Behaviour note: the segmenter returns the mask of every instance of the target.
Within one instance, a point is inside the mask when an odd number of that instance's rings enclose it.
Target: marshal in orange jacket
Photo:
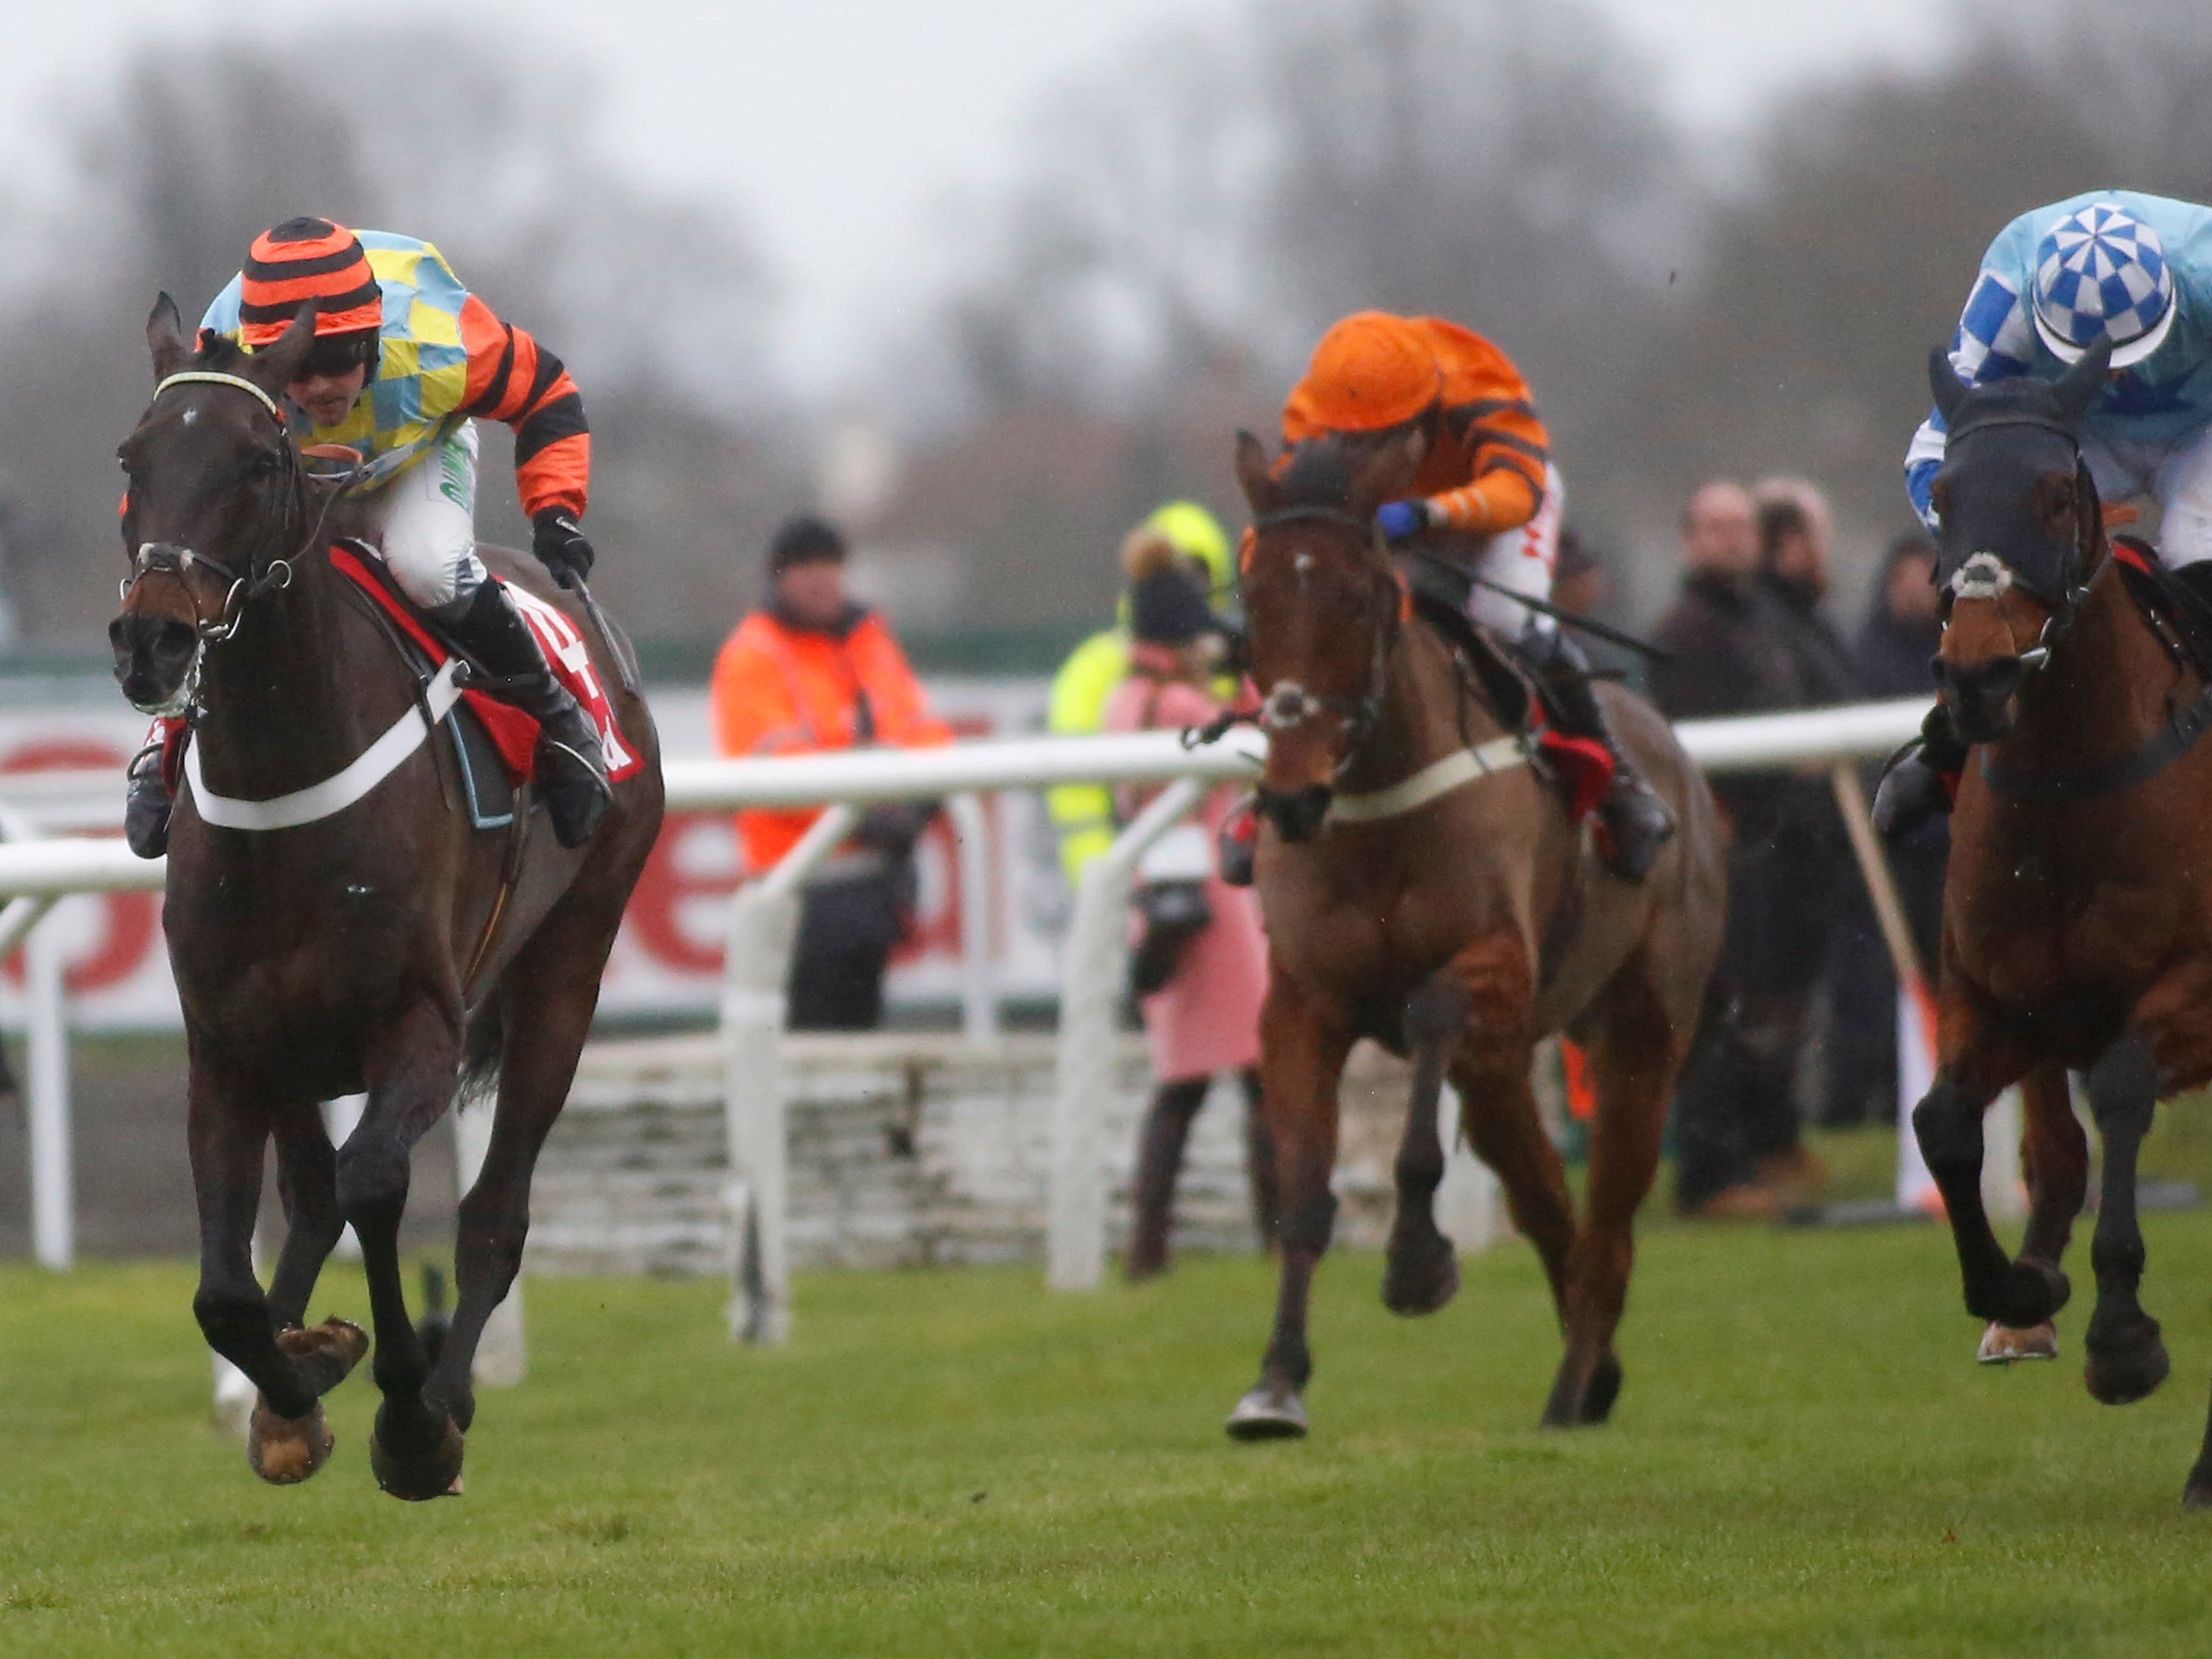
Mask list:
[[[1325,336],[1305,378],[1286,399],[1282,422],[1285,442],[1293,445],[1339,430],[1369,430],[1417,417],[1435,404],[1443,413],[1437,441],[1424,461],[1408,493],[1428,501],[1437,520],[1463,533],[1488,537],[1518,528],[1533,518],[1543,499],[1549,441],[1524,378],[1501,349],[1471,330],[1443,319],[1365,313],[1343,320]],[[1436,380],[1407,373],[1401,359],[1425,346],[1435,366]]]
[[[929,747],[951,741],[951,732],[928,708],[926,695],[889,628],[877,613],[854,607],[845,623],[828,630],[801,628],[765,611],[748,615],[726,641],[717,659],[710,687],[711,715],[719,750],[730,757],[817,752],[878,744],[896,747]],[[781,860],[819,815],[819,808],[795,811],[755,809],[736,814],[749,874],[762,875]]]

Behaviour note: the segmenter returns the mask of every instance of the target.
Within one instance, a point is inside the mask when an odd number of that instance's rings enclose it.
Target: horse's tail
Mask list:
[[[467,1024],[455,1097],[455,1108],[465,1107],[494,1093],[499,1079],[504,1047],[504,1026],[499,998],[489,998]]]

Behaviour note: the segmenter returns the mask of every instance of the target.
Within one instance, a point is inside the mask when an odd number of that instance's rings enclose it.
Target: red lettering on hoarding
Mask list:
[[[155,944],[159,932],[159,901],[151,893],[113,893],[98,898],[101,922],[88,948],[79,951],[68,965],[64,982],[70,992],[96,991],[124,981],[139,969]],[[86,739],[56,739],[22,744],[0,757],[0,773],[115,769],[118,799],[123,787],[121,769],[128,757],[106,743]],[[21,951],[11,956],[4,969],[12,982],[22,982]]]

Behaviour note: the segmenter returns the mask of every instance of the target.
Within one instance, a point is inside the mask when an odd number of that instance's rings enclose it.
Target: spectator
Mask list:
[[[1099,731],[1107,699],[1129,672],[1130,645],[1125,596],[1115,625],[1091,635],[1077,647],[1054,674],[1047,724],[1054,735],[1087,735]],[[1122,555],[1125,568],[1138,549],[1164,550],[1164,556],[1190,571],[1211,594],[1216,607],[1226,606],[1235,596],[1236,574],[1231,545],[1218,520],[1202,505],[1177,500],[1156,509],[1125,538]],[[1046,791],[1047,808],[1060,837],[1062,866],[1072,887],[1088,862],[1111,845],[1115,832],[1112,793],[1103,784],[1064,784]]]
[[[1792,706],[1815,707],[1850,702],[1860,694],[1850,651],[1824,608],[1829,590],[1832,526],[1826,500],[1814,486],[1798,480],[1774,479],[1763,482],[1753,493],[1758,513],[1761,580],[1784,627],[1783,637],[1794,663],[1798,684]]]
[[[884,619],[849,597],[845,586],[845,544],[836,530],[820,520],[801,516],[778,531],[769,551],[770,603],[744,619],[718,655],[709,696],[717,746],[725,756],[807,753],[874,745],[915,748],[948,742],[950,730],[930,713],[924,693]],[[814,872],[805,886],[789,988],[789,1025],[795,1030],[865,1030],[881,1023],[884,967],[912,908],[914,845],[937,811],[935,803],[900,803],[871,808],[849,841]],[[748,875],[763,876],[790,851],[820,811],[752,809],[737,814]]]
[[[1715,779],[1715,793],[1732,827],[1727,939],[1699,1041],[1677,1095],[1677,1206],[1684,1213],[1719,1218],[1772,1216],[1794,1180],[1811,1172],[1800,1134],[1792,1086],[1810,992],[1821,957],[1802,948],[1807,932],[1824,927],[1827,884],[1803,868],[1822,806],[1832,816],[1822,781],[1784,774]],[[1697,489],[1682,516],[1683,590],[1656,634],[1673,660],[1652,665],[1654,696],[1670,718],[1710,717],[1790,708],[1807,702],[1806,673],[1792,642],[1799,629],[1763,572],[1759,519],[1751,495],[1732,482],[1712,481]]]
[[[1245,1097],[1248,1158],[1255,1222],[1263,1244],[1272,1241],[1277,1203],[1273,1143],[1266,1127],[1259,1075],[1259,1013],[1267,983],[1267,951],[1255,894],[1222,881],[1210,849],[1237,793],[1227,786],[1214,791],[1202,807],[1203,828],[1192,823],[1163,839],[1139,870],[1133,985],[1139,999],[1158,1089],[1142,1127],[1134,1189],[1133,1234],[1125,1270],[1131,1280],[1155,1276],[1168,1266],[1176,1184],[1191,1124],[1218,1073],[1236,1072]],[[1105,730],[1125,731],[1201,726],[1222,707],[1212,688],[1221,662],[1221,626],[1196,582],[1154,549],[1133,548],[1131,674],[1112,692],[1104,712]],[[1141,807],[1142,797],[1126,793],[1120,803],[1126,817]]]
[[[1873,914],[1826,769],[1815,769],[1791,794],[1795,809],[1787,826],[1784,851],[1813,892],[1801,909],[1802,952],[1819,972],[1794,1020],[1802,1036],[1811,1028],[1810,1005],[1816,990],[1825,997],[1828,1014],[1814,1115],[1832,1121],[1860,1089],[1878,1048],[1893,1051],[1894,1010],[1869,1024],[1851,995],[1849,936],[1874,929]],[[1753,492],[1759,509],[1762,577],[1797,672],[1796,707],[1830,706],[1856,701],[1863,693],[1850,649],[1826,612],[1833,520],[1819,489],[1802,480],[1777,478],[1762,482]],[[1768,1164],[1761,1176],[1786,1187],[1818,1184],[1820,1167],[1801,1147]]]
[[[1824,1121],[1837,1125],[1894,1122],[1898,1095],[1898,988],[1890,958],[1869,909],[1847,919],[1838,941],[1834,976],[1833,1024],[1852,1040],[1838,1051]],[[1863,695],[1877,698],[1927,696],[1933,690],[1930,663],[1942,641],[1934,574],[1937,549],[1925,533],[1916,530],[1896,538],[1887,549],[1854,657]],[[1943,881],[1949,847],[1948,818],[1939,814],[1911,835],[1887,843],[1887,855],[1924,970],[1933,973],[1939,947]]]

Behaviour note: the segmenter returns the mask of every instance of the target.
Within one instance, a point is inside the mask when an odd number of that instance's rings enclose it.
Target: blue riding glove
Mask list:
[[[1376,511],[1376,528],[1386,541],[1395,543],[1407,540],[1429,527],[1426,501],[1413,500],[1401,500],[1386,503]]]

